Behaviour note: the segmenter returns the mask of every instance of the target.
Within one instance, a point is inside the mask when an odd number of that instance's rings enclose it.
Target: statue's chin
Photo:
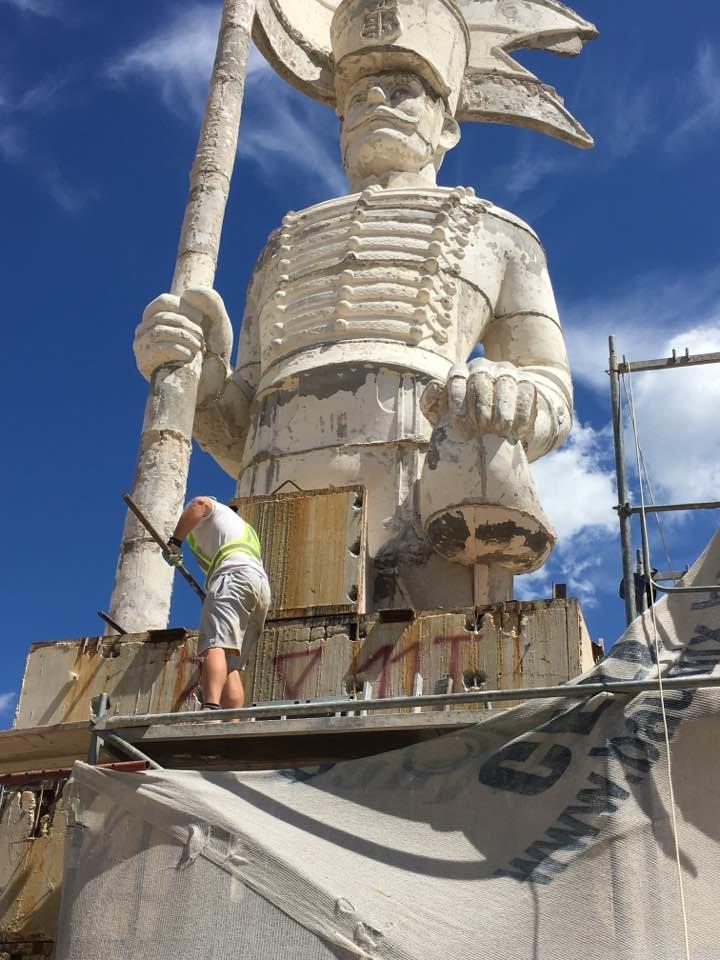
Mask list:
[[[427,144],[415,133],[410,133],[389,127],[380,127],[357,131],[356,135],[345,145],[345,162],[348,172],[362,178],[376,177],[381,178],[401,173],[415,173],[422,169],[429,161]]]

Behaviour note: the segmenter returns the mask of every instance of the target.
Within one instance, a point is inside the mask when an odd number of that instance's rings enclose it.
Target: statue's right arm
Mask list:
[[[238,355],[239,365],[234,372],[230,365],[233,336],[231,324],[221,297],[216,291],[205,288],[192,288],[179,297],[164,293],[147,306],[135,335],[134,347],[137,365],[147,380],[159,366],[189,362],[201,351],[203,355],[193,432],[194,438],[227,472],[236,477],[240,469],[259,369],[259,349],[257,345],[256,329],[250,296],[241,332]]]

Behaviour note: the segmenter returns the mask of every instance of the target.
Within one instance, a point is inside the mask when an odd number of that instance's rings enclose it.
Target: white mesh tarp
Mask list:
[[[70,786],[68,839],[57,960],[170,960],[193,956],[224,960],[323,960],[334,957],[523,960],[683,960],[685,953],[660,696],[654,691],[635,696],[598,695],[587,701],[533,701],[466,730],[394,752],[314,770],[261,773],[159,772],[126,775],[77,764]],[[692,960],[720,958],[720,721],[720,690],[666,690],[664,698],[671,741],[679,846]],[[661,647],[660,668],[665,678],[720,672],[720,594],[676,595],[655,605]],[[655,678],[658,671],[649,612],[630,628],[600,665],[580,680]],[[720,534],[693,568],[685,583],[717,583],[720,576]]]

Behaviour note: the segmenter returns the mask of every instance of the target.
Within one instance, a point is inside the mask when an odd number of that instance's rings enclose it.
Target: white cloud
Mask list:
[[[65,88],[69,79],[68,75],[48,75],[37,84],[18,94],[11,93],[7,87],[0,89],[0,160],[19,166],[38,183],[60,208],[69,213],[77,213],[98,195],[96,189],[77,186],[69,180],[55,161],[34,149],[27,134],[28,118],[57,108],[61,91]]]
[[[545,179],[581,174],[585,176],[603,174],[637,150],[656,131],[657,103],[660,93],[659,85],[639,82],[635,77],[614,78],[612,82],[603,82],[601,77],[585,94],[575,110],[580,118],[591,117],[591,130],[597,145],[589,153],[545,140],[523,142],[510,166],[502,171],[502,189],[513,199],[533,191]],[[547,196],[544,203],[549,206]]]
[[[253,48],[248,71],[238,152],[240,158],[256,165],[265,181],[272,184],[278,177],[307,176],[324,185],[330,194],[345,193],[346,185],[340,166],[337,142],[337,123],[331,111],[310,101],[282,81]],[[196,122],[202,113],[217,40],[219,10],[218,6],[195,2],[180,10],[172,21],[120,55],[108,68],[109,76],[117,82],[140,81],[155,89],[166,107],[174,113]]]
[[[617,520],[613,507],[617,501],[612,463],[612,443],[608,427],[598,431],[591,426],[576,422],[565,446],[534,464],[532,469],[541,501],[558,536],[558,543],[549,563],[534,574],[516,580],[517,596],[523,600],[550,595],[552,581],[566,582],[572,594],[589,606],[596,604],[596,595],[602,588],[602,572],[609,567],[617,567],[617,558],[609,564],[602,558],[618,551],[615,543]]]
[[[53,0],[0,0],[0,3],[4,3],[16,8],[24,13],[30,13],[42,16],[54,16],[59,15],[60,11],[58,4]]]
[[[541,152],[528,143],[523,145],[507,170],[503,169],[503,188],[511,198],[517,198],[535,189],[539,183],[549,177],[565,174],[573,170],[579,158],[564,145],[559,150],[555,145],[545,147],[549,152]]]
[[[340,162],[338,121],[329,109],[313,102],[287,85],[253,49],[251,56],[251,68],[247,82],[247,95],[240,135],[239,155],[258,165],[266,182],[271,184],[279,177],[287,178],[292,170],[323,184],[330,196],[346,194],[348,187]]]
[[[668,342],[686,336],[676,329],[681,321],[688,331],[713,325],[716,317],[720,317],[720,268],[701,274],[677,274],[668,280],[666,272],[641,276],[632,284],[612,294],[562,304],[561,313],[573,376],[590,387],[608,392],[608,334],[615,334],[618,351],[630,360],[657,358],[668,355]]]
[[[685,148],[699,134],[708,133],[720,124],[720,55],[717,48],[706,41],[698,50],[693,68],[689,75],[681,85],[679,102],[683,117],[666,138],[664,147],[671,152],[678,152]]]
[[[607,333],[616,333],[619,354],[633,360],[670,357],[674,349],[677,355],[720,352],[720,270],[699,274],[676,275],[671,281],[659,274],[640,278],[632,286],[613,295],[566,306],[563,313],[572,369],[576,380],[599,392],[609,407],[608,360]],[[720,407],[720,376],[716,364],[683,369],[636,373],[631,378],[641,447],[657,502],[682,502],[720,499],[720,433],[717,426],[717,412]],[[633,503],[639,503],[633,434],[626,422],[626,459]],[[665,514],[661,520],[666,529],[688,522],[688,514]],[[552,458],[547,458],[551,478],[564,491],[562,472],[554,468]],[[590,508],[596,501],[584,493],[576,498]],[[612,440],[603,430],[608,456],[612,453]],[[568,498],[568,522],[573,519],[573,497]],[[535,471],[542,479],[546,461],[537,464]],[[543,497],[554,497],[552,483]],[[568,552],[560,541],[559,557]],[[623,404],[627,414],[628,404],[623,395]]]
[[[684,369],[636,374],[631,378],[641,447],[657,499],[678,502],[720,499],[720,431],[718,427],[718,412],[720,408],[720,372],[715,364]],[[691,353],[720,353],[720,310],[716,320],[670,337],[663,345],[660,356],[669,356],[674,348],[681,356],[687,346]],[[627,444],[629,457],[635,458],[634,443],[630,438]]]
[[[8,692],[4,693],[0,693],[0,716],[10,711],[16,702],[17,696],[16,692]]]
[[[532,469],[541,501],[562,543],[566,542],[592,528],[606,531],[615,529],[616,523],[612,508],[617,501],[615,493],[610,448],[612,442],[609,427],[598,432],[590,426],[575,422],[569,441],[560,449],[534,464]]]
[[[208,83],[217,43],[220,12],[219,5],[193,3],[179,10],[170,22],[123,53],[108,68],[108,75],[117,82],[137,79],[150,84],[158,90],[166,107],[181,115],[187,115],[188,109],[195,115],[201,114],[207,93]]]

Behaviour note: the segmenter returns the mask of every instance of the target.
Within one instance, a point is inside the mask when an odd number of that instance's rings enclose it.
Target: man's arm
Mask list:
[[[186,506],[178,521],[173,534],[174,541],[183,541],[201,521],[211,513],[214,507],[214,502],[211,498],[203,496],[199,496],[192,499]]]
[[[208,497],[201,496],[193,499],[186,506],[177,523],[174,531],[168,540],[167,546],[163,553],[163,557],[170,566],[177,567],[183,563],[182,549],[183,541],[199,523],[214,510],[214,501]]]

